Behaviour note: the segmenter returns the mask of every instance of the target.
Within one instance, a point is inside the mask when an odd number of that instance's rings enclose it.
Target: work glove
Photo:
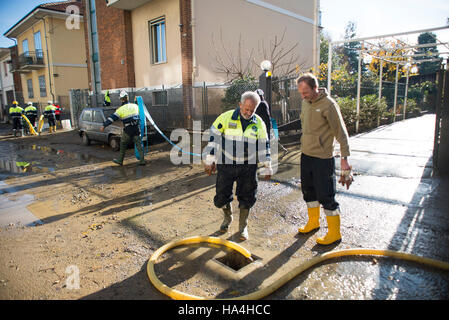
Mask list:
[[[350,167],[350,170],[341,170],[340,178],[338,182],[342,184],[342,186],[345,186],[346,184],[347,191],[354,180],[353,177],[351,173],[352,169],[352,167]]]
[[[215,158],[213,155],[207,155],[205,160],[204,163],[204,167],[205,173],[209,176],[215,172],[216,171],[216,167]]]
[[[259,169],[259,173],[260,175],[265,177],[265,180],[269,180],[273,174],[273,170],[271,166],[271,161],[268,161],[263,163],[263,167]]]

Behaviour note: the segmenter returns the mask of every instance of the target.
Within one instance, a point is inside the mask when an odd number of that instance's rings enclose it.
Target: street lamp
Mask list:
[[[263,90],[265,94],[265,100],[268,104],[270,109],[270,114],[271,112],[271,108],[272,86],[272,74],[271,72],[272,68],[272,64],[269,60],[265,60],[260,63],[260,68],[261,68],[263,72],[259,77],[259,88]]]
[[[260,66],[262,70],[263,71],[268,72],[266,71],[271,71],[272,67],[272,65],[270,61],[269,60],[265,60],[261,62]]]

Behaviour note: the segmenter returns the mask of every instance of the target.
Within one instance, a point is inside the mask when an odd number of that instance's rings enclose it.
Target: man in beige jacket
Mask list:
[[[318,87],[318,80],[313,74],[307,73],[297,79],[297,86],[303,100],[301,112],[302,135],[301,140],[302,153],[301,158],[301,182],[303,197],[308,207],[308,221],[306,225],[299,229],[299,233],[306,233],[319,228],[320,203],[323,207],[328,225],[328,232],[325,237],[316,239],[318,244],[329,245],[341,239],[340,226],[340,214],[339,205],[335,199],[336,187],[334,149],[334,140],[339,141],[341,153],[341,170],[347,172],[351,170],[347,158],[350,154],[348,142],[348,134],[338,105],[328,94],[326,89]],[[346,185],[349,189],[350,182]]]

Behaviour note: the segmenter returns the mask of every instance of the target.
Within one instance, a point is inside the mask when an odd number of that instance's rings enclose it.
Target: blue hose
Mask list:
[[[159,128],[155,123],[153,119],[149,113],[145,105],[141,96],[137,96],[137,100],[138,104],[143,106],[144,113],[146,118],[150,123],[158,132],[161,136],[173,146],[179,150],[183,153],[188,154],[193,156],[202,157],[202,154],[193,153],[185,151],[177,145],[175,144],[167,137],[165,135]]]

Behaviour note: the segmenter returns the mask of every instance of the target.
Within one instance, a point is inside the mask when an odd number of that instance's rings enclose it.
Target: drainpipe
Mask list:
[[[195,77],[197,70],[196,50],[195,35],[196,22],[195,17],[195,0],[191,0],[191,24],[192,44],[192,64],[193,62],[192,71],[192,106],[194,110],[195,108],[195,91],[194,87],[195,81]]]

